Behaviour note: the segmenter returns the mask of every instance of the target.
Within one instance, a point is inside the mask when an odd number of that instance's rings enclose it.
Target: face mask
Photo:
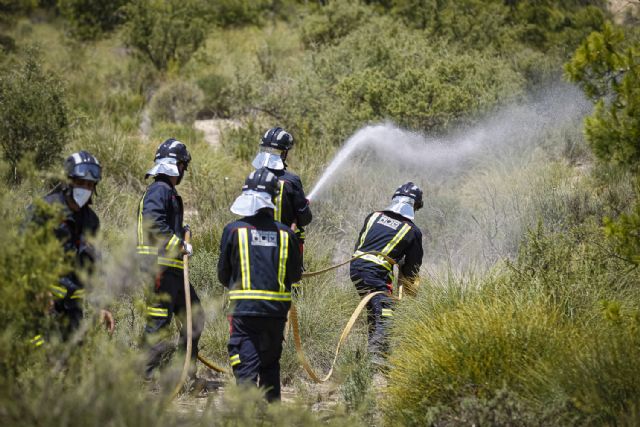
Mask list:
[[[79,207],[83,207],[89,200],[91,198],[92,192],[93,191],[83,188],[74,187],[73,190],[73,198],[76,203]]]

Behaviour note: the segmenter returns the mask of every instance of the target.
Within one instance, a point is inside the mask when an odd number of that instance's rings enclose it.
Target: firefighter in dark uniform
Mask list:
[[[95,189],[101,178],[101,167],[97,159],[85,150],[70,155],[64,162],[64,171],[69,181],[58,186],[43,198],[46,203],[58,207],[61,211],[61,221],[54,231],[56,236],[63,246],[65,252],[73,258],[74,267],[72,271],[59,279],[58,283],[50,285],[50,290],[53,300],[51,311],[62,339],[66,341],[78,328],[83,317],[83,302],[85,295],[85,286],[78,274],[79,270],[90,271],[96,259],[96,251],[87,239],[96,235],[100,225],[98,216],[90,207]],[[114,322],[111,313],[106,310],[100,310],[100,315],[110,333],[114,331]],[[37,346],[44,344],[44,336],[36,335],[31,342]],[[49,218],[34,218],[35,221],[43,223]]]
[[[222,234],[218,267],[218,277],[221,283],[229,289],[230,307],[230,336],[228,347],[230,362],[238,384],[253,383],[265,389],[267,401],[280,400],[280,362],[286,317],[291,304],[291,285],[301,279],[302,267],[297,237],[290,227],[274,220],[273,215],[275,207],[273,200],[277,198],[280,186],[277,177],[266,168],[261,168],[248,175],[242,193],[231,206],[231,212],[244,217],[225,226]]]
[[[268,130],[261,139],[259,152],[252,162],[253,167],[257,169],[264,167],[268,169],[279,179],[279,193],[274,202],[274,219],[286,225],[294,230],[298,239],[302,253],[305,236],[304,227],[312,221],[312,213],[309,206],[309,202],[306,198],[301,180],[299,176],[288,171],[286,161],[289,151],[293,146],[294,141],[292,135],[279,127],[275,127]]]
[[[186,349],[187,341],[183,254],[192,255],[192,246],[184,240],[185,230],[183,223],[183,202],[176,189],[182,179],[191,159],[190,155],[185,144],[171,137],[157,148],[154,167],[147,172],[146,177],[152,176],[154,180],[148,187],[139,204],[137,230],[137,251],[142,259],[143,269],[152,276],[152,292],[147,307],[147,322],[144,332],[144,340],[148,348],[148,357],[145,369],[145,378],[150,379],[155,368],[159,366],[172,345],[170,341],[171,332],[170,327],[173,314],[177,316],[181,324],[179,343],[182,349]],[[204,314],[194,288],[189,285],[192,307],[193,324],[192,335],[192,360],[189,378],[195,380],[198,344],[204,325]]]
[[[403,282],[414,286],[409,289],[415,289],[423,255],[421,231],[413,222],[415,211],[423,207],[422,192],[413,182],[408,182],[397,189],[393,195],[391,205],[384,210],[371,213],[366,219],[355,246],[355,256],[372,251],[380,252],[393,260],[400,265],[400,272]],[[351,262],[350,276],[361,297],[378,290],[385,293],[373,297],[367,305],[369,330],[368,347],[374,361],[378,361],[388,352],[387,333],[388,323],[393,314],[391,297],[393,268],[392,262],[379,255],[367,254]]]

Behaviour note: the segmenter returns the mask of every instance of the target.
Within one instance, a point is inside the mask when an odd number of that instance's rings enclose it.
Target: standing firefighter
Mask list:
[[[223,230],[218,267],[218,276],[221,283],[228,288],[231,303],[229,353],[231,365],[238,384],[253,383],[265,388],[267,401],[280,400],[280,362],[286,317],[291,304],[291,284],[301,279],[302,267],[298,243],[295,233],[287,226],[274,220],[273,216],[275,207],[273,201],[278,197],[280,185],[277,177],[266,168],[260,168],[249,175],[242,189],[242,193],[231,206],[231,212],[244,217],[229,224]]]
[[[147,307],[147,323],[144,333],[145,342],[149,346],[147,363],[145,369],[145,378],[150,379],[155,368],[159,366],[168,350],[172,347],[170,340],[171,332],[169,327],[174,313],[181,322],[180,337],[180,347],[186,349],[187,341],[183,254],[192,255],[192,246],[184,240],[186,229],[183,225],[183,202],[175,188],[182,179],[191,159],[186,145],[172,137],[161,144],[156,151],[154,166],[147,172],[146,177],[152,176],[154,180],[149,186],[141,199],[138,210],[137,244],[137,252],[144,260],[145,270],[153,275],[152,295]],[[199,339],[204,326],[204,314],[201,308],[199,299],[193,287],[189,286],[193,312],[192,358],[191,369],[189,373],[190,379],[195,379]]]
[[[80,151],[69,156],[64,163],[64,170],[69,182],[60,185],[43,198],[46,203],[61,209],[61,221],[53,231],[63,246],[65,253],[73,258],[73,268],[71,272],[60,278],[57,284],[51,284],[50,289],[53,299],[52,312],[62,339],[66,341],[78,328],[83,317],[83,302],[85,294],[85,285],[80,278],[80,271],[90,272],[96,260],[96,253],[88,239],[96,235],[99,228],[99,218],[90,206],[95,189],[101,178],[101,167],[97,159],[86,151]],[[109,311],[101,310],[100,315],[110,333],[114,331],[113,317]],[[32,341],[35,346],[43,344],[44,338],[38,334]],[[34,220],[44,222],[47,218],[37,218]]]
[[[423,252],[422,245],[422,233],[413,222],[415,212],[423,206],[422,192],[413,182],[408,182],[397,189],[392,197],[392,204],[382,211],[372,213],[366,218],[356,244],[354,256],[373,251],[379,252],[401,264],[400,271],[404,282],[415,286],[422,261]],[[379,255],[367,254],[351,262],[350,273],[351,279],[361,296],[378,291],[384,292],[373,297],[367,305],[369,329],[368,346],[373,359],[377,361],[388,352],[387,333],[388,323],[393,314],[391,302],[393,265],[384,257]]]
[[[251,164],[257,169],[265,167],[278,178],[279,193],[274,200],[274,219],[286,225],[294,230],[298,238],[301,252],[305,237],[304,227],[312,221],[312,214],[304,192],[300,177],[286,170],[287,166],[286,161],[289,151],[293,146],[293,136],[278,126],[267,131],[263,136],[260,142],[260,150]]]

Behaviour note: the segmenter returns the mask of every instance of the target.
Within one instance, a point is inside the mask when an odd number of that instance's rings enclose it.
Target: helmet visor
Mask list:
[[[275,205],[273,204],[271,196],[265,192],[258,192],[253,190],[243,191],[243,192],[233,203],[230,209],[232,213],[242,216],[253,216],[261,209],[266,208],[275,209]]]
[[[392,199],[392,203],[388,207],[383,210],[397,213],[410,220],[413,220],[415,216],[414,204],[415,202],[413,198],[406,196],[397,196]]]
[[[99,165],[92,163],[81,163],[74,166],[73,171],[71,175],[72,178],[75,178],[94,182],[98,183],[101,179],[101,168]]]

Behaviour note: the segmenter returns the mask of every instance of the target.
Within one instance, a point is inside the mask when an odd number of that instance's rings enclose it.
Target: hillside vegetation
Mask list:
[[[0,420],[7,425],[351,425],[517,425],[640,425],[640,187],[640,36],[637,0],[615,16],[605,0],[382,0],[354,1],[248,0],[1,0],[0,7],[0,227],[5,237],[0,249]],[[240,190],[263,131],[278,124],[292,133],[296,142],[288,161],[310,192],[340,148],[351,138],[363,140],[360,148],[312,199],[314,221],[308,228],[304,266],[311,272],[347,259],[366,214],[386,206],[395,187],[411,179],[425,189],[425,207],[415,218],[424,233],[425,255],[418,297],[400,301],[394,319],[390,367],[375,378],[366,353],[366,323],[359,321],[343,349],[331,385],[319,389],[308,380],[288,339],[282,359],[282,381],[293,397],[283,404],[265,405],[259,393],[234,388],[231,375],[215,375],[226,387],[205,400],[182,395],[176,403],[166,403],[179,374],[180,356],[160,382],[160,392],[150,392],[141,379],[145,289],[134,261],[136,211],[157,144],[172,136],[186,143],[194,158],[180,190],[194,237],[190,276],[207,312],[200,352],[218,362],[227,360],[226,298],[215,274],[221,228],[235,217],[228,209]],[[103,224],[96,243],[102,259],[92,276],[80,345],[51,342],[36,350],[28,343],[35,331],[51,328],[42,294],[70,266],[51,232],[25,222],[28,209],[62,179],[62,159],[83,148],[102,162],[104,175],[93,205]],[[340,332],[359,300],[344,268],[306,280],[296,300],[306,355],[318,371],[328,370]],[[209,144],[193,122],[206,119],[228,120],[217,146]],[[118,325],[112,338],[97,326],[96,313],[101,306],[112,309]]]

